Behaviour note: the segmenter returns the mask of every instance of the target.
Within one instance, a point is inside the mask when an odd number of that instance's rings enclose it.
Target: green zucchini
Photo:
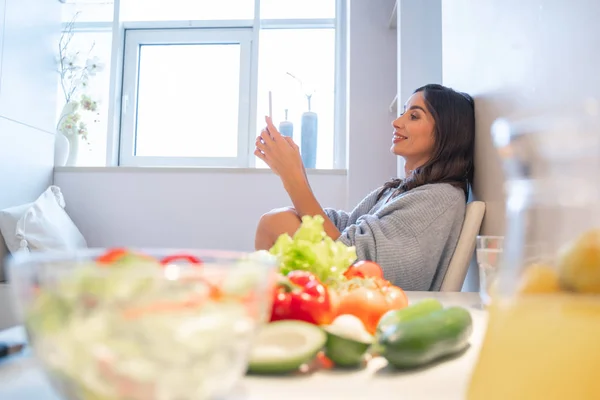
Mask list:
[[[399,323],[394,326],[387,327],[377,338],[377,347],[380,355],[386,359],[389,364],[397,368],[413,368],[423,366],[437,360],[457,353],[465,349],[468,345],[473,328],[472,318],[468,310],[460,307],[451,307],[429,313],[421,317]]]
[[[377,327],[377,334],[379,335],[390,326],[397,326],[400,322],[409,321],[415,319],[436,311],[443,309],[443,305],[438,300],[431,298],[421,301],[399,310],[391,310],[384,314],[380,320]]]

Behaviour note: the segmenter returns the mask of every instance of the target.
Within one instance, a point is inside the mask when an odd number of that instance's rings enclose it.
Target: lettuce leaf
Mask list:
[[[269,252],[280,259],[280,273],[286,275],[293,270],[302,270],[310,272],[317,276],[324,283],[330,285],[344,280],[343,274],[346,270],[357,258],[355,248],[333,240],[325,234],[324,225],[324,220],[322,216],[318,215],[314,217],[304,216],[300,227],[292,238],[287,234],[281,234]]]

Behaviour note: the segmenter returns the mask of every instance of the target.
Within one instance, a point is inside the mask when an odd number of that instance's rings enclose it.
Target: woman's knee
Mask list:
[[[272,232],[281,230],[283,228],[300,221],[300,218],[294,209],[289,207],[274,209],[261,216],[259,223],[259,227],[262,227]]]
[[[279,235],[283,233],[287,233],[291,235],[295,232],[300,225],[301,219],[293,208],[286,207],[272,210],[262,216],[259,221],[256,234],[256,247],[266,247],[272,245]]]

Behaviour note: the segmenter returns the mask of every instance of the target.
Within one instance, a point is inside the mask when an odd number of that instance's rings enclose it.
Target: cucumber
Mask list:
[[[297,370],[300,366],[313,360],[316,355],[325,345],[327,338],[326,334],[320,327],[306,322],[293,320],[284,320],[266,324],[260,331],[253,345],[249,359],[248,372],[259,374],[283,374]]]
[[[377,327],[377,335],[382,334],[388,327],[397,325],[401,322],[408,321],[415,319],[435,311],[443,309],[443,305],[436,299],[430,298],[431,299],[426,299],[414,304],[399,310],[391,310],[384,314],[380,320]]]
[[[439,310],[411,320],[402,322],[394,326],[388,327],[377,339],[377,345],[381,355],[387,360],[389,364],[397,368],[411,368],[423,366],[441,358],[455,354],[466,348],[473,329],[472,318],[468,310],[460,307],[450,307],[445,309]]]
[[[340,315],[330,325],[322,327],[327,334],[327,341],[325,347],[325,354],[337,367],[350,368],[359,366],[363,363],[365,354],[373,342],[373,338],[366,330],[361,320],[352,315]]]

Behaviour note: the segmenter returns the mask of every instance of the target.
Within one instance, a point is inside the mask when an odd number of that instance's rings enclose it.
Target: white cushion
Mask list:
[[[8,250],[12,253],[16,252],[20,246],[20,240],[15,237],[17,223],[21,218],[34,203],[28,203],[22,205],[16,206],[2,210],[0,210],[0,229]]]
[[[37,250],[70,250],[88,247],[86,241],[76,226],[64,210],[65,204],[64,198],[58,186],[50,186],[35,202],[6,210],[0,211],[0,226],[7,246],[10,252]]]

